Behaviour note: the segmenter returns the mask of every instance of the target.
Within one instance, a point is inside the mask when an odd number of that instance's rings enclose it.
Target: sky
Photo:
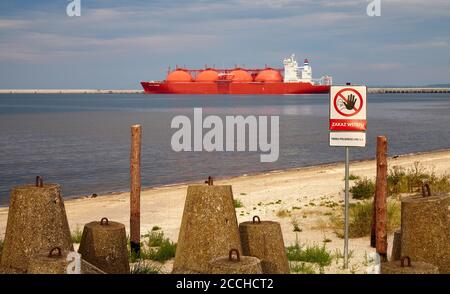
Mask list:
[[[70,17],[65,13],[69,0],[44,0],[40,1],[0,0],[0,88],[81,88],[138,89],[140,81],[163,80],[169,67],[182,66],[196,68],[207,66],[226,67],[242,66],[253,67],[282,67],[282,59],[295,53],[299,61],[309,57],[314,77],[331,74],[335,84],[348,82],[370,85],[422,85],[450,83],[450,0],[381,0],[381,16],[368,17],[366,10],[370,0],[154,0],[81,0],[81,16]]]

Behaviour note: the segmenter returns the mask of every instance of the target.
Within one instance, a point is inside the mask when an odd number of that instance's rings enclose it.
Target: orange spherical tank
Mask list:
[[[281,82],[284,80],[283,79],[279,71],[272,69],[268,68],[259,72],[255,79],[256,82],[264,82],[268,83],[273,82]]]
[[[166,79],[167,82],[191,82],[193,81],[192,77],[187,71],[179,69],[178,69],[168,74],[168,75]]]
[[[241,69],[234,69],[230,74],[230,79],[234,82],[252,82],[253,80],[252,76],[246,71]]]
[[[211,69],[207,69],[201,72],[200,72],[196,78],[196,82],[214,82],[218,80],[219,78],[217,71]]]

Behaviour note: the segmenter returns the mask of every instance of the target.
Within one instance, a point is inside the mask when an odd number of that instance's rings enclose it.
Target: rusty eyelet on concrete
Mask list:
[[[108,218],[105,217],[101,219],[100,224],[103,225],[109,225],[109,222]]]
[[[401,263],[401,267],[405,267],[405,263],[404,265],[405,260],[407,260],[407,267],[411,267],[411,260],[409,256],[404,256],[400,259]]]
[[[260,218],[258,217],[260,216],[254,216],[253,219],[253,223],[257,223],[260,224],[261,222]]]
[[[208,186],[212,186],[213,184],[213,178],[210,176],[208,176],[208,178],[205,182],[205,184],[208,184]]]
[[[60,247],[56,247],[54,248],[53,248],[50,252],[48,256],[51,257],[61,257],[62,255],[62,251]],[[56,256],[55,253],[54,255],[55,251],[57,251],[57,252]]]
[[[236,249],[231,249],[229,252],[229,261],[239,262],[240,260],[240,254],[238,250]],[[233,259],[233,253],[235,254],[236,258],[237,259]]]
[[[422,196],[425,197],[429,197],[431,196],[431,192],[430,187],[428,183],[424,183],[422,186]]]
[[[43,187],[43,180],[41,176],[36,176],[35,186],[38,187]]]

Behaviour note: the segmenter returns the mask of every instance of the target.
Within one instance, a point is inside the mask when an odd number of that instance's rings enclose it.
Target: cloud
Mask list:
[[[5,19],[0,19],[0,30],[14,30],[28,28],[33,24],[29,21],[21,20]]]

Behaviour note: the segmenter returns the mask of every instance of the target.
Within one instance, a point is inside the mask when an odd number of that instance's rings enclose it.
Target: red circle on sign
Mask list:
[[[350,88],[346,88],[342,89],[335,95],[333,104],[335,109],[340,115],[348,117],[356,115],[358,113],[359,113],[363,106],[363,101],[362,96],[359,92],[354,89]],[[360,106],[357,110],[356,108],[354,113],[346,114],[341,111],[337,106],[337,99],[339,96],[345,100],[345,98],[341,93],[345,91],[350,91],[356,93],[360,100]]]

